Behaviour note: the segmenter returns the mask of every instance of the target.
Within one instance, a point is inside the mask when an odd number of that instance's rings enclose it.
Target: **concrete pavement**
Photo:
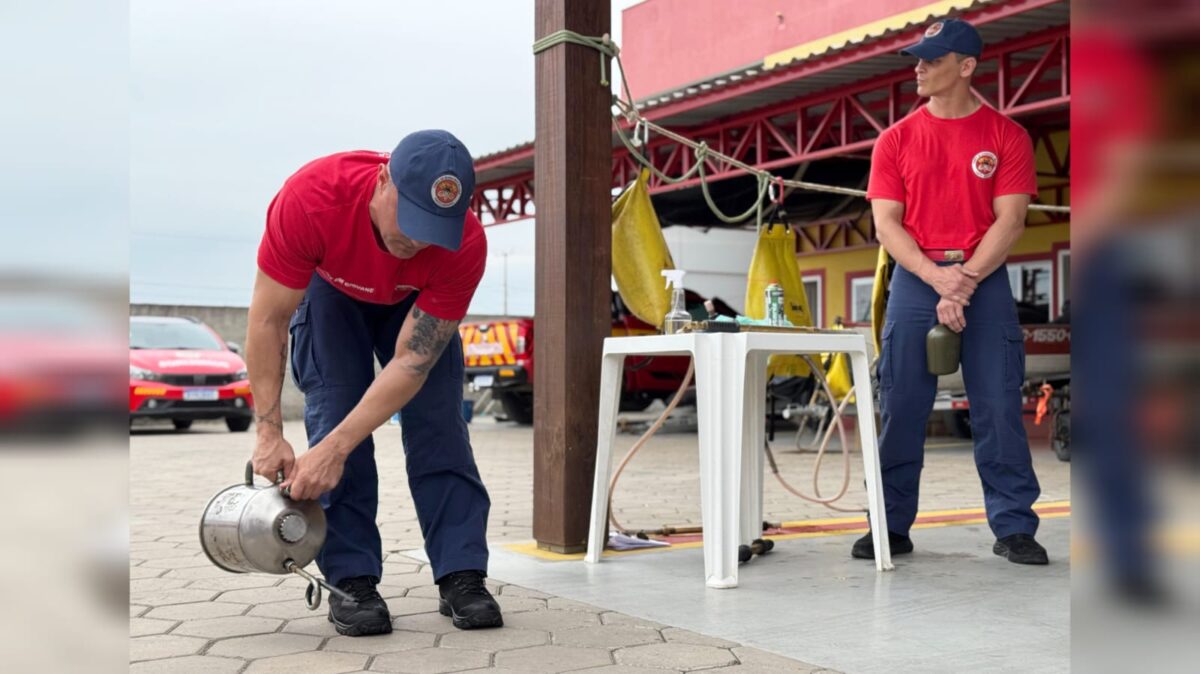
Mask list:
[[[220,488],[239,481],[254,435],[228,433],[222,425],[198,424],[185,433],[138,426],[130,439],[131,566],[130,571],[130,663],[134,672],[351,672],[355,671],[442,672],[484,670],[523,672],[597,671],[606,672],[729,670],[740,673],[829,671],[812,664],[507,583],[504,578],[489,579],[507,619],[502,630],[458,631],[437,610],[437,589],[425,563],[401,553],[421,547],[421,536],[406,481],[399,429],[387,426],[375,434],[381,479],[379,521],[387,559],[381,589],[395,617],[393,635],[354,639],[337,636],[326,619],[325,607],[311,613],[303,605],[303,581],[282,576],[229,574],[211,565],[199,548],[195,526],[206,502]],[[668,433],[653,439],[630,464],[614,496],[614,510],[627,527],[699,524],[699,490],[694,433]],[[483,418],[471,425],[476,457],[493,502],[489,530],[490,544],[531,539],[531,430]],[[930,449],[922,493],[922,510],[979,506],[983,499],[968,449]],[[794,498],[768,476],[764,501],[767,519],[789,521],[831,516],[829,510]],[[1046,500],[1069,499],[1069,467],[1044,451],[1034,453]],[[789,438],[776,442],[780,468],[793,484],[810,491],[813,454],[792,451]],[[852,455],[850,496],[843,503],[853,508],[863,501],[860,457]],[[823,493],[833,492],[841,482],[840,456],[827,457]],[[302,424],[288,423],[285,434],[297,448],[305,444]],[[637,438],[620,434],[616,451],[619,455]]]

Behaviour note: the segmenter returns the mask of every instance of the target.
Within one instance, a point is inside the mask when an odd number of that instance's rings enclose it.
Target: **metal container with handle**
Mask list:
[[[314,560],[325,540],[326,522],[323,509],[317,501],[293,501],[278,487],[284,475],[279,474],[275,483],[267,487],[256,487],[253,482],[254,473],[251,462],[246,463],[244,482],[223,489],[212,498],[204,510],[199,527],[202,548],[210,560],[220,568],[236,573],[257,572],[276,574],[294,573],[310,581],[305,594],[307,607],[315,610],[320,604],[322,586],[350,600],[348,595],[305,572],[303,568]]]

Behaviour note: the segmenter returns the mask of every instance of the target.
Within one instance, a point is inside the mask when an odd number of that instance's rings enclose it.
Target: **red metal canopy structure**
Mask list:
[[[938,17],[926,17],[813,54],[769,67],[764,62],[637,102],[643,117],[755,167],[778,172],[821,160],[847,158],[867,159],[878,134],[919,106],[910,58],[898,55],[898,50],[919,40],[926,24]],[[1065,205],[1068,150],[1065,134],[1054,134],[1067,128],[1071,89],[1069,78],[1069,3],[1064,0],[995,0],[972,4],[958,15],[976,25],[987,44],[974,81],[977,94],[988,104],[1023,123],[1049,160],[1053,170],[1042,174],[1043,202]],[[533,142],[476,159],[477,184],[471,206],[486,226],[534,217]],[[823,218],[811,213],[801,220],[810,249],[827,250],[867,244],[875,237],[868,224],[849,217]],[[659,170],[672,176],[685,172],[695,160],[690,149],[666,138],[652,137],[645,152]],[[612,187],[621,188],[636,176],[639,166],[614,138]],[[710,157],[705,168],[711,182],[734,178],[745,174]],[[652,178],[651,194],[661,195],[698,186],[698,179],[668,185]],[[1041,213],[1030,221],[1059,222],[1063,218]]]

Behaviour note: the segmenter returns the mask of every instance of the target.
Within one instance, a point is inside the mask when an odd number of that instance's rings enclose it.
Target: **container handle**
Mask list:
[[[253,487],[253,479],[255,474],[253,470],[252,461],[247,461],[245,468],[245,486],[249,487]],[[279,485],[284,479],[284,472],[281,470],[277,472],[274,484]]]
[[[305,601],[306,607],[310,610],[314,610],[318,609],[321,603],[322,594],[321,589],[321,585],[310,580],[305,592]]]
[[[287,559],[284,564],[286,570],[307,580],[309,584],[305,592],[306,607],[310,610],[316,610],[320,606],[322,594],[322,587],[348,601],[356,601],[352,596],[338,588],[330,585],[321,579],[317,579],[299,567],[292,559]]]

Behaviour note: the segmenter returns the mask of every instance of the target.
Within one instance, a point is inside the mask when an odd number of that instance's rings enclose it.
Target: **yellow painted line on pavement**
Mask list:
[[[781,540],[825,537],[864,532],[868,529],[865,516],[856,516],[796,521],[783,523],[782,528],[812,527],[829,527],[813,531],[764,535],[764,539]],[[919,513],[913,529],[922,529],[986,523],[986,511],[982,508],[929,511]],[[567,561],[584,559],[584,553],[566,554],[540,549],[535,541],[505,544],[505,549],[548,561]],[[702,540],[673,542],[670,546],[617,551],[606,549],[601,556],[610,557],[702,547]],[[1070,517],[1070,500],[1036,503],[1033,508],[1042,519],[1054,519]],[[931,518],[951,518],[937,521],[929,521]]]
[[[1200,525],[1189,523],[1166,524],[1155,529],[1150,536],[1151,545],[1159,554],[1172,558],[1191,558],[1200,556]],[[1073,561],[1092,562],[1099,553],[1094,533],[1084,530],[1072,537],[1071,548],[1071,557]]]

